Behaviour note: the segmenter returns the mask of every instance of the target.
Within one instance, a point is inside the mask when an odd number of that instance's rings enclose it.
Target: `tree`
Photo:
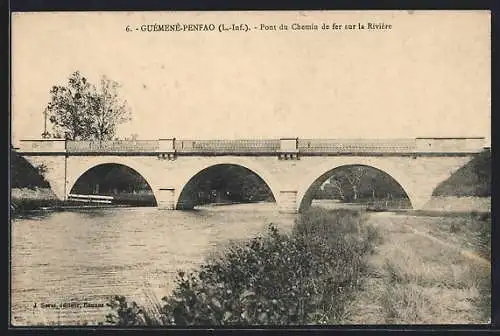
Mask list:
[[[121,100],[118,94],[118,90],[120,86],[118,82],[110,80],[106,76],[102,76],[100,80],[99,90],[96,92],[93,101],[92,99],[94,109],[91,109],[93,122],[92,125],[92,132],[98,140],[109,140],[113,138],[116,132],[116,126],[130,120],[130,112],[126,102]]]
[[[362,184],[364,183],[364,178],[367,172],[367,167],[359,166],[352,166],[348,167],[344,167],[335,172],[329,179],[329,183],[325,183],[325,187],[329,193],[338,197],[344,201],[355,201],[359,198]]]
[[[328,182],[324,184],[323,195],[323,197],[328,198],[345,200],[344,186],[340,178],[339,178],[335,175],[334,175],[326,181]]]
[[[344,175],[345,179],[348,182],[352,189],[353,196],[353,200],[356,201],[358,198],[359,191],[361,184],[363,176],[367,173],[367,168],[362,166],[355,166],[353,167],[349,167]]]
[[[115,136],[117,126],[125,122],[130,120],[130,112],[126,101],[120,99],[118,93],[119,83],[109,79],[105,76],[101,77],[98,87],[92,85],[78,70],[70,75],[66,86],[53,86],[50,92],[51,96],[50,101],[46,109],[49,120],[52,124],[53,136],[59,138],[63,138],[71,140],[110,140]]]
[[[391,176],[376,169],[364,166],[349,166],[340,168],[334,172],[324,184],[323,190],[319,195],[324,198],[335,199],[340,199],[347,202],[371,199],[384,198],[388,196],[396,198],[407,198],[406,193],[402,188]]]

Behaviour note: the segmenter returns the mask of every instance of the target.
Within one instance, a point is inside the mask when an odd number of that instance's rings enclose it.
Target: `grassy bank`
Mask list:
[[[53,207],[62,206],[63,202],[57,199],[54,193],[49,188],[45,188],[33,187],[28,188],[15,188],[11,189],[11,214],[14,216],[45,207]]]
[[[29,188],[13,188],[11,195],[11,216],[16,217],[36,210],[47,209],[51,209],[56,210],[70,208],[101,207],[126,206],[156,206],[156,201],[152,193],[139,193],[135,194],[129,193],[122,193],[114,195],[115,199],[112,205],[105,204],[70,201],[65,201],[59,200],[50,188],[44,188],[33,187]]]
[[[17,192],[12,195],[10,209],[12,218],[16,218],[30,213],[42,210],[60,210],[70,208],[81,208],[88,207],[90,204],[70,201],[64,201],[60,200],[55,197],[51,197],[49,193],[45,191],[39,192],[41,191],[31,190],[31,192]],[[100,206],[107,206],[105,205],[94,204],[93,207]]]
[[[490,246],[491,216],[473,213],[450,216],[385,216],[381,214],[373,216],[370,222],[375,225],[384,237],[384,241],[370,258],[367,279],[350,307],[349,323],[388,324],[438,324],[487,323],[490,316],[491,296],[490,265]]]
[[[312,209],[299,217],[292,232],[286,235],[272,225],[264,235],[245,242],[235,242],[212,256],[196,271],[186,274],[180,271],[174,291],[160,301],[150,297],[150,303],[143,307],[136,306],[132,298],[116,297],[109,304],[113,311],[107,318],[107,323],[121,326],[144,325],[276,325],[330,324],[341,323],[346,320],[346,307],[361,284],[366,267],[366,260],[380,239],[377,230],[367,223],[364,214],[359,211]]]

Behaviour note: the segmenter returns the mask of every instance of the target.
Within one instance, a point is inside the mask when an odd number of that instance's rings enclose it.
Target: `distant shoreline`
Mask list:
[[[118,199],[117,203],[111,204],[85,203],[80,203],[72,201],[65,201],[59,200],[49,188],[13,188],[11,198],[11,216],[14,218],[19,215],[29,213],[89,209],[124,208],[142,206],[155,206],[139,199],[138,200],[130,199],[125,195],[123,200]],[[417,215],[421,213],[460,213],[471,212],[486,213],[491,212],[491,197],[434,196],[428,203],[424,209],[417,210],[409,209],[390,209],[390,206],[382,209],[366,209],[369,211],[387,211],[413,213]],[[196,206],[216,207],[241,204],[268,203],[267,201],[243,202],[230,201],[202,204]],[[349,203],[344,203],[334,200],[314,200],[320,203],[331,203],[341,207],[363,206],[363,204]],[[125,200],[130,201],[131,204],[120,203]]]

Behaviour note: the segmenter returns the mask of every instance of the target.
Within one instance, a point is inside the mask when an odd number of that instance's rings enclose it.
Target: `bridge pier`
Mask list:
[[[278,205],[280,214],[281,213],[294,214],[298,213],[297,198],[297,190],[281,190],[280,192]]]
[[[159,210],[175,210],[175,189],[173,188],[160,188],[156,194],[157,202],[157,206]]]
[[[410,200],[412,205],[412,209],[415,210],[424,210],[428,202],[431,200],[432,196],[432,190],[428,191],[430,192],[410,196]]]

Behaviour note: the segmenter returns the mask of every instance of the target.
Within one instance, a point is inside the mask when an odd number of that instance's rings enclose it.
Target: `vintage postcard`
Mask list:
[[[12,88],[11,125],[10,321],[12,326],[214,326],[267,326],[395,324],[488,324],[491,320],[491,217],[490,120],[491,82],[490,13],[486,11],[292,11],[170,12],[18,12],[11,15]]]

